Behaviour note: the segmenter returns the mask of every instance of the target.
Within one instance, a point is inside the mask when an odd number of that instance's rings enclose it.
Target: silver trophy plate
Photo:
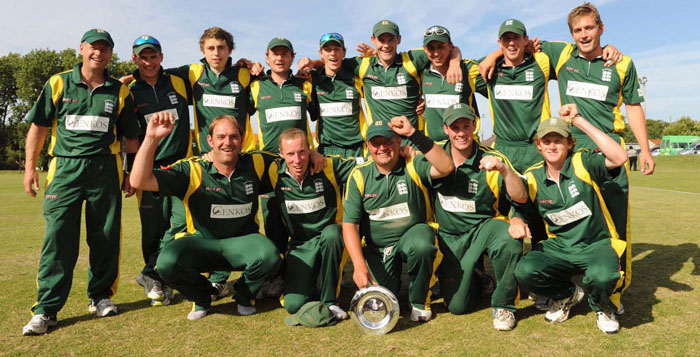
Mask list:
[[[350,312],[353,320],[358,328],[367,334],[379,335],[388,333],[394,328],[398,321],[400,313],[398,301],[394,294],[389,290],[381,286],[371,286],[356,292],[351,302]]]

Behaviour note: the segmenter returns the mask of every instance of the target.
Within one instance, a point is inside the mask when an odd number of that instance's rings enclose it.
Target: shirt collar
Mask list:
[[[133,75],[135,80],[137,81],[141,81],[142,79],[140,75],[140,71],[137,69],[131,74]],[[164,71],[162,65],[159,70],[159,75],[156,85],[160,82],[161,76],[163,75]]]
[[[390,173],[392,175],[403,175],[405,168],[406,163],[404,159],[400,156],[398,161],[394,167],[392,169]],[[385,176],[386,175],[381,172],[380,172],[375,163],[373,167],[376,172],[374,176],[375,176],[375,178],[379,179]]]
[[[228,178],[227,176],[219,172],[213,162],[205,161],[204,162],[209,162],[209,167],[206,171],[211,175],[217,175],[219,176]],[[233,171],[231,175],[232,178],[236,172],[239,172],[242,164],[243,155],[239,155],[239,157]]]
[[[515,66],[510,66],[505,63],[505,58],[504,56],[499,58],[497,62],[497,67],[500,68],[516,68],[524,65],[528,63],[533,58],[532,54],[526,52],[523,61],[519,64]]]
[[[573,175],[571,165],[571,159],[573,154],[569,154],[569,155],[565,161],[560,172],[560,177],[562,177],[566,179],[570,179]],[[547,173],[546,166],[546,160],[545,163],[545,182],[549,183],[554,184],[557,182],[551,179],[550,179]],[[560,182],[561,184],[561,179]]]
[[[81,75],[81,73],[82,63],[77,63],[73,68],[73,70],[71,74],[71,81],[72,81],[77,84],[82,84],[83,82]],[[104,81],[103,85],[105,86],[109,86],[115,83],[114,82],[113,80],[109,75],[108,71],[105,68],[104,75]]]
[[[476,163],[474,162],[479,162],[481,156],[478,144],[475,139],[472,142],[472,151],[470,155],[466,158],[464,162],[457,167],[466,166],[471,167]],[[443,148],[451,158],[451,149],[450,140],[446,140],[445,144],[443,144]],[[477,167],[478,169],[478,164]]]

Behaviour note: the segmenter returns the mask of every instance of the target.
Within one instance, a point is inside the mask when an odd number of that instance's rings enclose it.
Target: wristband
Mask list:
[[[425,153],[429,152],[434,146],[434,141],[423,134],[423,132],[419,130],[414,130],[414,133],[410,136],[408,138],[417,148],[420,152]]]
[[[572,125],[573,119],[577,117],[581,117],[583,116],[579,113],[578,113],[572,117],[568,120],[565,120],[565,121],[568,125]]]
[[[135,159],[136,153],[126,153],[126,172],[127,174],[132,170]]]

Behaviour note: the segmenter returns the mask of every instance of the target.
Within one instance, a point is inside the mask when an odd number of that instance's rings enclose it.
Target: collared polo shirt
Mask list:
[[[338,73],[334,76],[327,75],[324,68],[311,71],[311,77],[320,109],[320,120],[317,124],[317,136],[319,144],[337,147],[349,147],[360,144],[364,141],[367,126],[361,104],[362,92],[362,85],[357,77],[345,67],[341,67]]]

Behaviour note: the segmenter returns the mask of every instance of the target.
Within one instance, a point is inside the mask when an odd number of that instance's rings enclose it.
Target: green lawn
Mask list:
[[[606,336],[595,327],[595,316],[584,303],[574,308],[570,320],[561,325],[549,325],[528,301],[523,301],[516,315],[520,322],[514,331],[505,333],[491,330],[491,309],[485,304],[477,312],[460,316],[450,315],[439,303],[432,306],[438,317],[426,324],[417,325],[409,321],[405,312],[394,332],[383,336],[365,336],[349,320],[332,327],[317,329],[286,326],[283,321],[286,314],[274,300],[264,300],[258,303],[260,313],[246,317],[237,316],[235,303],[228,299],[215,303],[212,315],[194,323],[185,319],[192,306],[178,295],[174,304],[166,307],[151,308],[141,288],[133,280],[141,269],[140,230],[135,198],[124,201],[120,292],[114,297],[121,313],[117,316],[99,319],[87,313],[86,283],[87,247],[83,242],[70,297],[60,314],[58,327],[42,337],[22,337],[21,329],[31,316],[29,310],[36,296],[35,277],[43,234],[42,199],[34,199],[22,192],[22,176],[15,172],[0,172],[0,304],[0,354],[15,355],[324,355],[448,354],[453,355],[613,355],[700,355],[698,322],[700,278],[700,232],[695,224],[700,220],[700,157],[657,157],[657,171],[648,178],[635,171],[631,176],[633,252],[633,283],[623,298],[626,312],[620,319],[622,329],[618,335]],[[347,273],[342,303],[346,309],[354,289]]]

